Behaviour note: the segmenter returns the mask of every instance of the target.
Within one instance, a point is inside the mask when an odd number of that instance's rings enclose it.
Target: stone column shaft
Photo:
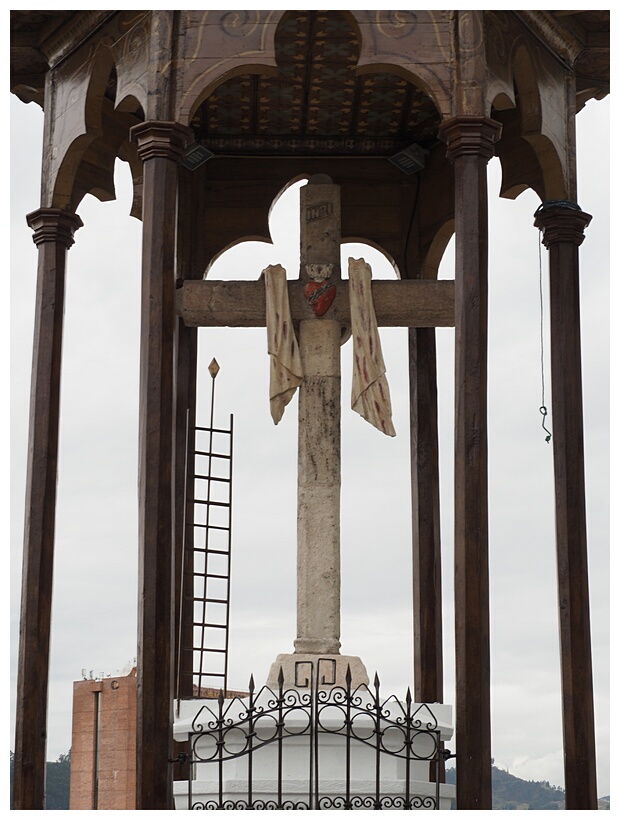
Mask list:
[[[17,694],[14,776],[14,805],[16,809],[44,809],[48,685],[57,473],[59,413],[66,251],[73,243],[73,234],[83,224],[77,215],[59,209],[43,208],[27,216],[28,223],[34,231],[33,239],[39,250],[36,296],[26,493],[25,523]]]
[[[562,692],[566,809],[597,809],[596,765],[587,554],[580,330],[579,271],[579,247],[584,237],[583,233],[591,218],[574,204],[566,202],[551,202],[543,204],[536,214],[535,225],[543,230],[543,241],[549,252],[553,443],[556,507],[556,545],[557,553]]]
[[[340,646],[340,402],[340,350],[341,328],[337,322],[312,320],[300,322],[300,345],[304,377],[299,396],[298,487],[298,563],[297,636],[294,647],[297,653],[338,653]]]
[[[294,644],[296,654],[338,654],[340,646],[340,497],[341,478],[340,455],[340,358],[341,326],[329,318],[329,311],[321,318],[315,318],[309,308],[307,320],[300,321],[299,338],[304,379],[299,391],[298,450],[297,603],[297,638]],[[307,265],[331,266],[324,282],[336,289],[340,283],[340,190],[328,176],[316,175],[300,191],[300,280],[304,285],[310,282]]]

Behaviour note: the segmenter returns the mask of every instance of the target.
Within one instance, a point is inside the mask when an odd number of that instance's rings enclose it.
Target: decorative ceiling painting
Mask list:
[[[296,155],[390,154],[414,142],[426,148],[436,142],[439,116],[429,96],[420,89],[395,74],[380,72],[357,75],[356,68],[360,53],[359,35],[342,13],[311,11],[289,13],[281,22],[276,35],[277,76],[250,74],[235,77],[219,86],[198,110],[192,124],[198,139],[211,150],[218,153],[263,154],[284,152]]]

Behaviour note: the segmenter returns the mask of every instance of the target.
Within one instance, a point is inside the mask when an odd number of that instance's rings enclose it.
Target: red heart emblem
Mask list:
[[[327,282],[316,282],[310,281],[304,287],[303,292],[316,317],[320,317],[324,315],[330,307],[334,300],[336,293],[336,286]]]

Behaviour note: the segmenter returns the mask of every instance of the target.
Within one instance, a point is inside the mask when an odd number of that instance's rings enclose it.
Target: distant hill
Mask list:
[[[548,781],[525,781],[493,766],[492,771],[492,797],[494,810],[564,810],[564,790],[550,785]],[[57,762],[47,762],[46,793],[46,809],[69,809],[70,750],[67,755],[61,755]],[[599,810],[610,810],[610,796],[599,797],[598,806]],[[446,783],[456,784],[456,769],[453,767],[446,770]],[[11,769],[10,778],[12,808],[13,756],[11,751],[10,756]]]
[[[45,809],[50,810],[69,810],[70,770],[70,751],[65,755],[61,754],[56,762],[47,761],[46,766]],[[14,755],[11,750],[10,755],[10,808],[13,809],[13,783]]]
[[[565,793],[563,789],[553,786],[547,781],[525,781],[493,765],[492,770],[492,809],[497,810],[564,810]],[[456,768],[446,769],[446,783],[456,784]],[[609,809],[610,804],[609,797],[599,799],[599,809]]]

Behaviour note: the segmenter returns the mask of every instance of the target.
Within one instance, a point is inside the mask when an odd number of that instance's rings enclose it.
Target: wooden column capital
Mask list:
[[[180,164],[183,160],[186,146],[194,139],[192,130],[174,121],[147,121],[132,127],[130,133],[131,139],[137,146],[138,153],[143,162],[158,157],[169,159]]]
[[[68,249],[74,244],[74,233],[84,224],[78,215],[65,210],[54,208],[40,208],[26,216],[27,223],[33,230],[33,242],[38,246],[43,243],[50,242],[62,243]]]
[[[567,242],[577,246],[581,245],[584,239],[584,231],[592,219],[591,215],[585,212],[575,203],[567,201],[550,201],[542,204],[535,213],[534,226],[542,230],[543,234],[542,241],[547,248],[554,244]]]
[[[502,124],[490,118],[463,115],[455,117],[442,123],[439,129],[439,136],[447,145],[447,156],[452,161],[457,157],[465,155],[475,155],[483,157],[487,162],[494,154],[494,144],[501,138]]]

